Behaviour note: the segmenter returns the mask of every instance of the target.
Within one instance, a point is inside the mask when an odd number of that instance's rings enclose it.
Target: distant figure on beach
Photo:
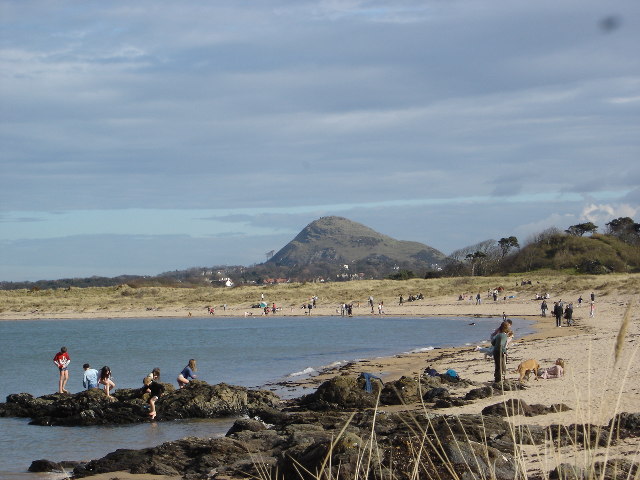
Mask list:
[[[561,327],[563,312],[563,308],[560,302],[554,302],[553,313],[554,316],[556,320],[556,327]]]
[[[399,305],[403,305],[404,302],[403,295],[400,295],[399,298]]]
[[[481,296],[479,292],[476,296],[476,305],[480,305],[481,303]]]
[[[595,302],[592,301],[590,304],[590,316],[592,319],[595,315]]]
[[[58,393],[69,393],[65,388],[68,381],[68,367],[70,363],[70,358],[68,354],[66,346],[62,346],[59,352],[55,355],[53,359],[53,363],[58,367],[59,371],[59,378]]]
[[[378,313],[381,314],[379,315],[384,314],[384,306],[382,300],[378,305]]]
[[[108,397],[110,397],[111,390],[115,389],[115,384],[112,378],[111,368],[107,366],[103,366],[100,372],[99,381],[98,383],[102,385],[105,392]]]
[[[99,373],[96,369],[92,369],[88,363],[85,363],[83,366],[84,371],[83,380],[83,387],[87,390],[94,389],[98,389],[98,377]]]
[[[590,297],[592,302],[596,301],[595,300],[595,296],[594,292],[591,292]]]
[[[564,313],[564,317],[568,326],[572,326],[573,324],[573,305],[574,304],[570,303],[565,307]]]
[[[155,378],[148,376],[143,379],[144,389],[144,393],[149,393],[150,395],[148,402],[150,406],[149,417],[153,420],[156,416],[156,411],[155,404],[158,399],[164,391],[164,387],[159,381],[159,376]]]
[[[565,366],[563,358],[558,358],[553,366],[548,368],[540,369],[538,372],[538,377],[545,379],[556,378],[561,378],[564,374],[564,370]]]
[[[179,388],[183,388],[192,380],[198,377],[193,373],[197,371],[196,360],[191,358],[188,363],[177,377],[177,381]]]
[[[583,301],[583,300],[582,296],[579,296],[577,303],[578,301],[578,307],[580,307]]]
[[[548,306],[546,302],[546,300],[543,300],[540,306],[541,310],[541,315],[542,317],[546,317],[546,311],[548,310]]]

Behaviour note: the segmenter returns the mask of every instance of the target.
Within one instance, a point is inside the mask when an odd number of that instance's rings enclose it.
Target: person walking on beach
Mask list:
[[[197,371],[196,359],[190,359],[188,363],[178,376],[177,381],[179,388],[183,388],[192,380],[197,378],[194,372]]]
[[[107,397],[111,397],[111,391],[115,388],[115,384],[112,379],[112,375],[110,367],[104,365],[100,371],[100,374],[98,383],[102,385]]]
[[[556,327],[561,327],[563,311],[563,309],[562,305],[558,302],[554,302],[554,304],[553,313],[556,320]]]
[[[590,296],[591,300],[591,302],[595,302],[595,296],[594,292],[591,292]]]
[[[543,300],[540,307],[541,309],[541,315],[542,317],[546,317],[546,311],[548,310],[548,306],[546,302],[546,300]]]
[[[476,296],[476,305],[480,305],[481,303],[481,296],[479,292],[478,293]]]
[[[569,303],[566,307],[564,311],[564,317],[568,326],[572,326],[573,324],[573,304]]]
[[[62,346],[59,352],[55,355],[53,359],[53,363],[58,367],[59,371],[59,378],[58,393],[69,393],[65,388],[68,381],[68,367],[70,363],[70,358],[66,346]]]
[[[83,387],[87,390],[94,389],[98,389],[98,377],[99,373],[96,369],[92,369],[88,363],[85,363],[83,366],[84,371],[83,380]]]
[[[595,302],[592,301],[590,304],[590,316],[592,319],[595,315]]]
[[[506,361],[505,357],[506,353],[506,347],[508,338],[508,334],[510,330],[508,322],[503,322],[500,326],[498,334],[493,337],[492,341],[494,364],[494,380],[496,384],[502,382],[506,369]]]

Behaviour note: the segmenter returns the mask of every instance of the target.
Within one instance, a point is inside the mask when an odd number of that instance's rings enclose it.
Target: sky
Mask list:
[[[93,276],[148,275],[200,266],[256,264],[266,260],[266,252],[282,248],[307,224],[325,215],[341,215],[397,239],[422,242],[446,254],[481,241],[516,235],[521,244],[546,229],[593,221],[603,232],[606,222],[625,215],[640,221],[640,4],[637,0],[539,0],[404,0],[382,1],[332,0],[103,1],[0,0],[0,282]]]

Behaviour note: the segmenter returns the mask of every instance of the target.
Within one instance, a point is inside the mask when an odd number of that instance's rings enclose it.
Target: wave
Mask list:
[[[421,353],[430,351],[435,349],[435,347],[431,346],[427,346],[429,347],[423,347],[411,350],[407,353]]]
[[[303,370],[298,372],[290,373],[292,374],[287,375],[287,377],[296,377],[306,375],[310,375],[317,371],[312,367],[308,367]]]

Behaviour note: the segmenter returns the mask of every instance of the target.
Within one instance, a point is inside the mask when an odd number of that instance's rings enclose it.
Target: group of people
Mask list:
[[[111,398],[111,393],[115,388],[111,370],[109,366],[103,366],[99,371],[91,367],[89,363],[84,363],[83,368],[84,372],[83,377],[83,387],[87,390],[102,388],[107,396]],[[156,416],[156,412],[155,403],[164,391],[164,386],[160,381],[160,368],[156,367],[143,379],[143,386],[141,390],[142,395],[149,394],[148,402],[150,407],[149,416],[153,420]],[[70,393],[66,388],[69,377],[69,367],[71,360],[66,346],[62,346],[57,354],[53,357],[53,362],[59,371],[58,393]],[[179,388],[183,388],[196,378],[197,364],[195,359],[190,359],[188,363],[179,374],[176,380]]]
[[[574,322],[573,319],[574,307],[573,303],[565,304],[561,299],[553,303],[553,307],[551,310],[551,314],[556,318],[556,327],[562,327],[562,320],[566,320],[566,326],[572,326]],[[545,298],[549,298],[548,294],[545,294],[540,304],[541,316],[546,318],[546,314],[549,308]],[[590,295],[591,299],[590,306],[590,317],[595,317],[595,295],[592,291]],[[577,300],[578,307],[582,305],[583,301],[582,295]]]
[[[421,293],[419,293],[415,295],[412,294],[408,295],[407,299],[406,300],[407,302],[411,302],[424,299],[424,295]],[[403,305],[405,301],[402,295],[400,295],[399,300],[399,305]]]
[[[101,385],[107,396],[110,397],[111,391],[115,388],[115,384],[112,378],[111,370],[109,366],[103,366],[99,371],[95,369],[91,368],[90,364],[86,363],[83,366],[84,371],[83,380],[83,387],[88,390],[100,388]]]

